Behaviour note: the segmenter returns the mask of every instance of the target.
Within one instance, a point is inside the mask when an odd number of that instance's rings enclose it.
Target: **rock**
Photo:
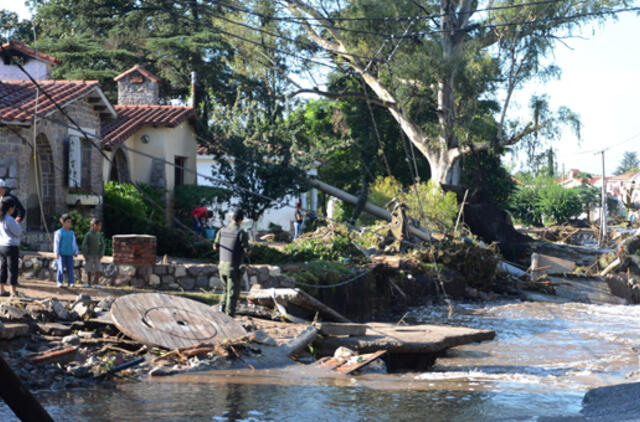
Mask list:
[[[161,280],[159,276],[155,274],[151,274],[149,277],[149,285],[154,288],[159,286],[161,284]]]
[[[187,275],[187,271],[185,267],[180,265],[177,265],[175,269],[174,275],[176,278],[179,277],[183,277]]]
[[[278,277],[282,275],[282,271],[280,267],[276,266],[269,266],[268,269],[270,278],[271,277]]]
[[[97,335],[94,332],[90,331],[83,331],[81,330],[77,332],[77,335],[83,339],[88,339],[93,338]]]
[[[49,269],[51,272],[55,272],[57,269],[57,264],[55,259],[52,259],[49,264]]]
[[[605,421],[630,421],[637,420],[640,410],[640,402],[637,397],[640,397],[640,383],[629,383],[596,388],[591,390],[586,393],[583,399],[583,407],[581,411],[582,415],[592,420]]]
[[[118,273],[120,277],[130,278],[136,275],[136,269],[134,266],[130,265],[120,265],[118,269]]]
[[[117,267],[115,264],[111,263],[104,266],[103,271],[103,275],[108,278],[114,278],[117,274]]]
[[[76,366],[71,366],[67,367],[67,372],[72,375],[79,378],[84,378],[88,377],[91,373],[90,372],[90,368],[85,366],[78,365]]]
[[[357,355],[354,351],[345,347],[341,346],[336,349],[333,356],[335,358],[341,359],[345,359],[345,360]]]
[[[190,277],[185,277],[180,280],[179,279],[179,283],[183,289],[188,290],[192,290],[195,286],[196,281],[194,278]]]
[[[130,281],[132,287],[140,289],[145,287],[146,285],[145,280],[142,278],[141,278],[135,277],[137,278],[132,278]]]
[[[193,264],[186,266],[186,268],[188,273],[192,276],[196,277],[202,274],[202,273],[204,269],[201,265]]]
[[[62,342],[63,344],[74,345],[79,345],[81,340],[80,336],[76,335],[69,335],[64,337],[63,336]]]
[[[4,323],[2,329],[0,333],[0,339],[9,340],[27,335],[29,331],[29,325],[22,323]]]
[[[115,297],[110,296],[103,299],[99,302],[95,308],[96,311],[103,312],[109,312],[113,303],[116,299]]]
[[[172,283],[168,285],[167,288],[171,290],[178,290],[180,287],[181,286],[176,283]]]
[[[209,284],[209,281],[207,277],[198,277],[196,280],[196,286],[200,288],[207,288]]]
[[[22,268],[29,269],[33,267],[33,262],[30,258],[26,258],[22,260]]]
[[[474,288],[468,287],[465,290],[467,297],[472,298],[476,298],[478,295],[478,290]]]
[[[58,300],[54,299],[46,299],[49,303],[50,307],[58,318],[64,320],[70,319],[69,318],[69,314],[67,310]]]
[[[80,302],[79,302],[72,308],[72,312],[76,314],[79,320],[80,319],[85,320],[91,317],[92,312],[90,303]]]
[[[167,265],[159,264],[154,267],[154,272],[155,274],[160,276],[168,274],[169,270]]]
[[[154,377],[163,376],[167,376],[171,375],[175,373],[175,371],[169,368],[160,366],[159,366],[152,368],[149,372],[149,376]]]
[[[5,303],[0,304],[0,318],[5,321],[21,321],[29,319],[29,314],[27,310]]]
[[[72,304],[70,308],[74,308],[78,303],[83,303],[88,304],[92,303],[92,299],[89,295],[85,293],[80,293],[76,298]]]
[[[56,323],[37,323],[36,326],[39,332],[47,335],[60,336],[65,336],[71,334],[72,328],[68,326],[62,324]]]
[[[221,280],[217,277],[214,276],[214,277],[209,278],[209,288],[212,289],[216,288],[220,288],[222,287]]]
[[[171,275],[164,275],[161,277],[162,285],[170,285],[176,282],[173,276]]]
[[[113,280],[113,285],[116,286],[127,286],[130,284],[130,280],[129,278],[117,277],[114,279]]]

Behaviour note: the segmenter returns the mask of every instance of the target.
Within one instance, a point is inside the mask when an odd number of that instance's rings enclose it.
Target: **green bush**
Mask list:
[[[71,215],[72,225],[71,230],[75,233],[76,239],[79,247],[81,245],[85,235],[91,228],[91,218],[86,218],[81,215],[78,211],[74,210],[69,212],[70,217]],[[60,218],[61,215],[56,215],[55,220],[57,224],[56,229],[61,227]]]
[[[343,234],[336,234],[327,238],[302,237],[285,247],[285,252],[290,256],[293,261],[310,261],[319,259],[324,260],[335,261],[355,257],[362,256],[361,252],[353,245],[348,237]]]
[[[444,193],[440,187],[430,180],[426,183],[422,182],[417,183],[404,189],[398,180],[392,177],[379,177],[370,189],[369,201],[383,208],[391,199],[396,198],[406,204],[408,208],[408,215],[418,221],[423,226],[439,230],[452,229],[458,212],[458,206],[456,195],[452,192]],[[360,225],[370,225],[376,221],[371,217],[363,215],[359,221]]]
[[[540,207],[539,188],[524,187],[517,189],[515,193],[511,196],[510,203],[511,201],[510,210],[515,219],[525,225],[538,226],[542,226],[542,213]]]
[[[288,254],[283,253],[277,249],[264,245],[256,244],[258,245],[252,245],[250,259],[253,264],[280,264],[285,263],[290,261]]]
[[[553,219],[556,224],[564,223],[577,216],[582,212],[582,204],[579,196],[575,188],[569,189],[565,189],[559,185],[554,183],[545,185],[540,192],[540,209],[545,216]]]

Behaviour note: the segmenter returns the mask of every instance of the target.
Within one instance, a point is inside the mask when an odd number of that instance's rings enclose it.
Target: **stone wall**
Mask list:
[[[137,277],[137,267],[126,264],[114,264],[112,257],[104,257],[102,261],[103,267],[103,275],[99,281],[102,286],[129,286],[137,288],[142,288],[162,290],[188,290],[193,291],[217,289],[221,287],[217,265],[213,264],[172,263],[164,264],[156,264],[150,268],[150,272],[146,278]],[[55,281],[56,275],[56,262],[55,257],[52,253],[42,252],[24,252],[20,259],[20,278],[34,278]],[[280,267],[265,265],[253,265],[248,268],[246,284],[243,288],[247,288],[254,284],[259,284],[265,287],[274,287],[281,284],[282,273]],[[75,279],[85,284],[87,277],[84,268],[84,260],[80,257],[74,260]]]

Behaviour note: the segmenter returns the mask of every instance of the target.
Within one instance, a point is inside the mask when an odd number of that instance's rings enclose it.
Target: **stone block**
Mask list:
[[[161,278],[161,283],[163,286],[167,286],[175,283],[175,278],[171,275],[163,275]]]
[[[178,282],[184,290],[191,290],[195,287],[196,281],[196,279],[192,277],[184,277],[180,279],[178,279]]]
[[[124,278],[119,276],[113,279],[112,278],[111,284],[118,287],[124,286],[128,286],[130,283],[130,278]]]
[[[33,267],[33,262],[31,258],[20,258],[19,261],[19,267],[22,269],[29,269]]]
[[[130,280],[131,284],[132,287],[139,288],[144,288],[146,285],[145,281],[143,278],[135,277]]]
[[[259,268],[258,267],[257,276],[258,283],[263,283],[267,281],[270,277],[269,270],[266,266],[263,266]]]
[[[160,276],[165,275],[169,273],[169,266],[164,264],[156,264],[153,271],[155,274]]]
[[[172,283],[168,285],[167,284],[167,288],[171,290],[177,290],[181,287],[176,283]]]
[[[29,325],[22,323],[4,323],[0,332],[0,339],[9,340],[17,337],[21,337],[27,335],[29,331]]]
[[[206,277],[199,277],[196,279],[196,283],[197,287],[202,288],[208,288],[209,284],[209,279]]]
[[[220,278],[215,276],[209,278],[209,288],[211,289],[215,289],[222,288],[222,284]]]
[[[36,278],[36,273],[33,271],[25,271],[20,274],[20,275],[22,278],[29,279]]]
[[[108,264],[103,267],[103,275],[108,278],[112,278],[116,276],[118,273],[118,269],[116,265],[112,263]]]
[[[268,266],[269,276],[272,277],[278,277],[282,275],[282,271],[280,267],[276,266]]]
[[[57,271],[57,264],[56,260],[52,259],[49,264],[48,266],[49,270],[54,272]]]
[[[179,265],[178,265],[175,267],[174,276],[177,278],[183,277],[187,275],[187,272],[185,266]]]
[[[258,284],[259,284],[258,277],[257,275],[254,275],[249,277],[249,281],[251,285]]]
[[[134,277],[136,274],[136,269],[137,268],[132,265],[119,265],[118,268],[118,274],[120,277],[124,277],[129,278]]]
[[[150,286],[155,288],[161,285],[161,280],[159,276],[155,274],[151,274],[150,276],[149,274],[149,284]]]

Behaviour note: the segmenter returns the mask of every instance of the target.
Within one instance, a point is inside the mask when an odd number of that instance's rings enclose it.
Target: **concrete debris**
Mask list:
[[[29,314],[26,310],[9,304],[4,303],[0,305],[0,318],[5,321],[23,321],[29,318]]]

